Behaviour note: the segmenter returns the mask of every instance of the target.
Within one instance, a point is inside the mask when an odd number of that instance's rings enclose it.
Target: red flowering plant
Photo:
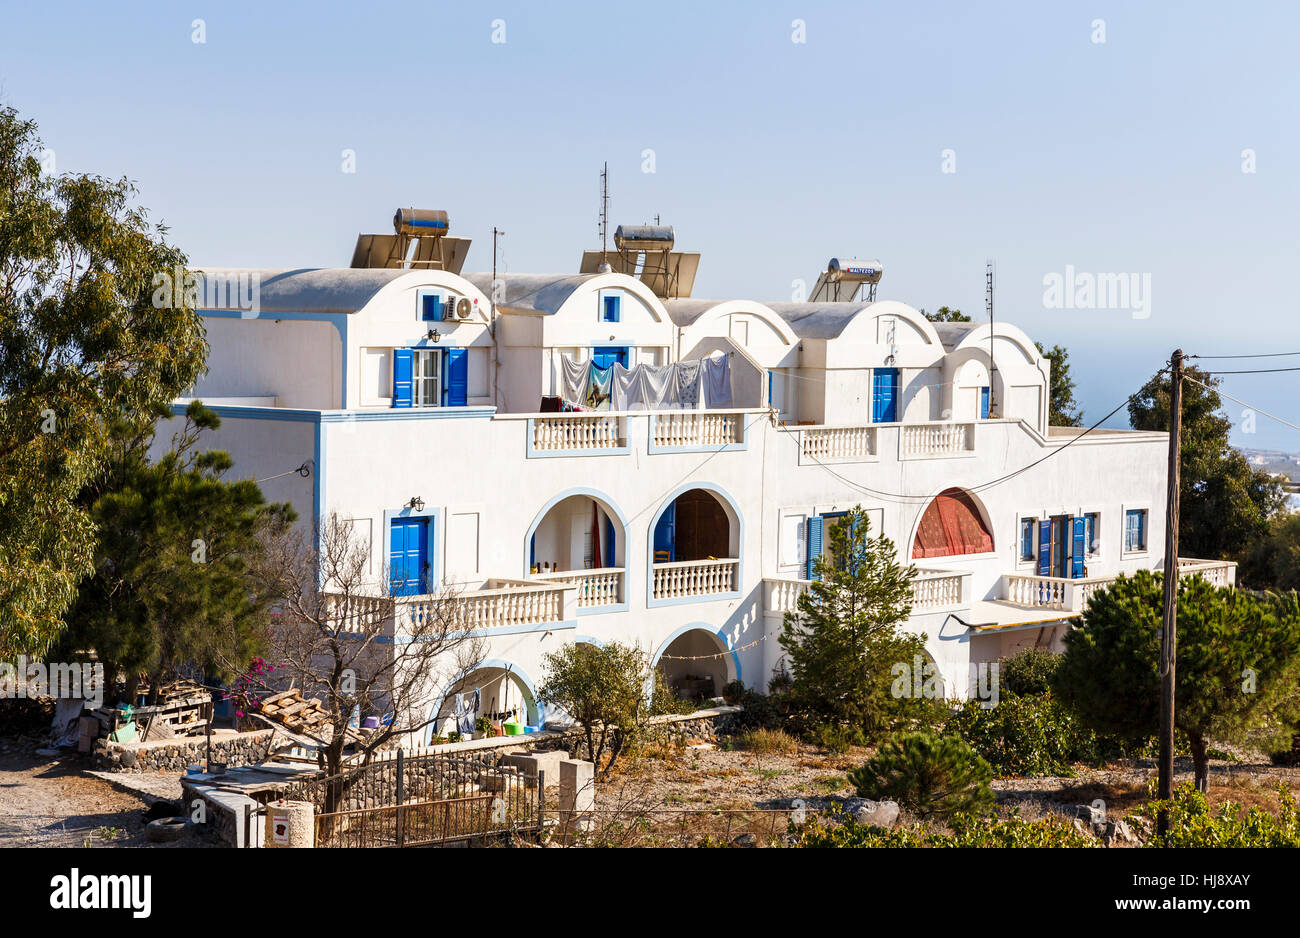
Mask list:
[[[270,690],[267,681],[276,669],[276,665],[268,664],[262,657],[254,657],[244,674],[233,681],[230,688],[222,692],[224,700],[234,700],[235,706],[236,729],[246,729],[248,714],[259,709],[261,705],[261,698],[267,695]]]

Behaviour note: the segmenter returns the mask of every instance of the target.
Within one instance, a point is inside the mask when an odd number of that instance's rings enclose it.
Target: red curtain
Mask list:
[[[971,496],[961,489],[953,488],[940,493],[928,506],[921,519],[912,554],[913,559],[987,552],[993,551],[993,540]]]

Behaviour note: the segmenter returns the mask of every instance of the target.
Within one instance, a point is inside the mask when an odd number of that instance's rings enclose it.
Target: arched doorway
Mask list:
[[[651,603],[696,597],[733,594],[738,591],[741,536],[740,515],[733,502],[719,487],[698,485],[679,490],[662,507],[651,525]]]
[[[494,723],[519,722],[528,725],[540,725],[542,715],[532,683],[525,674],[507,662],[489,660],[454,682],[438,704],[437,716],[430,730],[431,734],[446,735],[452,732],[460,732],[468,737],[478,719],[485,717]]]
[[[607,500],[597,493],[587,490],[572,490],[554,498],[543,508],[530,528],[526,538],[527,568],[531,578],[554,582],[571,583],[578,587],[578,610],[582,611],[621,605],[625,601],[626,523],[621,513]]]
[[[731,681],[740,679],[740,668],[735,655],[714,631],[704,626],[689,626],[677,631],[661,646],[652,663],[662,676],[665,683],[677,696],[695,700],[707,699],[721,695],[724,686]]]
[[[969,492],[959,488],[949,488],[938,495],[928,504],[919,522],[913,544],[912,559],[919,559],[985,553],[994,551],[994,543],[981,506]]]

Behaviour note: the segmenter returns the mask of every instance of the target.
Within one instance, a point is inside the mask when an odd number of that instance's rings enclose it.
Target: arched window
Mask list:
[[[990,552],[993,550],[993,539],[974,499],[968,492],[958,488],[951,488],[939,494],[927,507],[921,519],[912,551],[913,559],[928,558]]]

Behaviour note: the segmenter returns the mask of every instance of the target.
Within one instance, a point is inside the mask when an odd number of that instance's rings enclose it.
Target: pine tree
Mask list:
[[[925,661],[924,638],[899,629],[911,612],[913,570],[897,562],[895,545],[887,538],[871,536],[868,514],[857,506],[828,530],[829,550],[814,562],[815,581],[799,600],[797,613],[787,613],[780,639],[793,681],[793,706],[810,728],[821,725],[850,730],[860,741],[877,738],[881,733],[928,715],[935,701],[894,696],[895,664],[911,667],[919,655]]]
[[[259,583],[254,564],[261,534],[271,526],[291,522],[294,513],[287,504],[267,504],[256,482],[223,478],[233,464],[226,452],[199,450],[202,432],[217,429],[221,420],[199,402],[192,402],[169,451],[153,462],[148,457],[155,424],[116,428],[107,472],[80,496],[96,526],[95,572],[80,583],[57,653],[68,657],[93,648],[108,674],[124,673],[132,696],[136,674],[149,674],[151,687],[186,667],[231,678],[257,653],[272,597]]]

